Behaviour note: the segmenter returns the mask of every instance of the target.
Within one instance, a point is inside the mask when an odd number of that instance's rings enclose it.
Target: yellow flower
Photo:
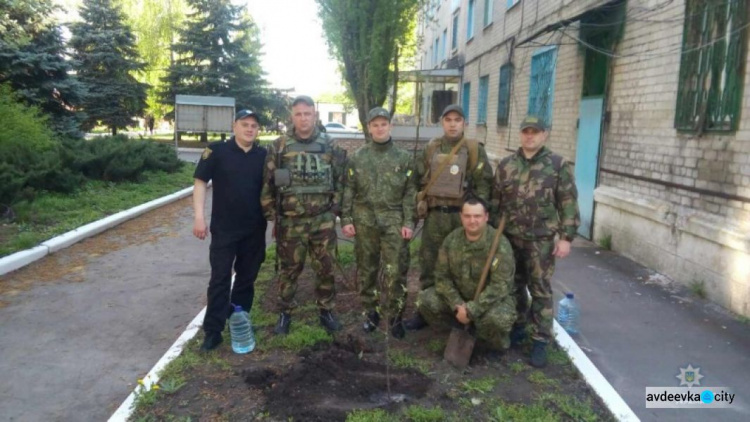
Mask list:
[[[152,389],[157,390],[161,389],[160,388],[159,385],[154,385],[153,384]]]
[[[140,385],[144,385],[144,383],[143,379],[138,379],[137,382]]]

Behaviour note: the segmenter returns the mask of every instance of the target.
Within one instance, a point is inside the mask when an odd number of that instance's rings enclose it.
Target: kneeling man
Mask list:
[[[464,202],[460,214],[462,226],[449,234],[442,243],[435,272],[435,285],[419,293],[417,304],[418,310],[429,324],[464,324],[473,323],[477,338],[485,342],[492,350],[505,351],[510,345],[509,334],[516,317],[516,305],[513,293],[515,266],[511,244],[505,236],[501,235],[484,288],[477,300],[473,300],[481,275],[497,230],[487,224],[489,216],[487,204],[480,199],[472,198]]]

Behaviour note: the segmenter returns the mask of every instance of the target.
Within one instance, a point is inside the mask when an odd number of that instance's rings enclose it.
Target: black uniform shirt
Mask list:
[[[225,234],[239,234],[248,233],[258,229],[265,230],[266,222],[261,209],[260,200],[263,178],[263,169],[267,151],[255,142],[250,150],[246,152],[240,148],[233,137],[225,142],[215,142],[210,144],[203,153],[194,173],[194,177],[207,182],[213,179],[213,190],[212,213],[210,228],[212,233]]]

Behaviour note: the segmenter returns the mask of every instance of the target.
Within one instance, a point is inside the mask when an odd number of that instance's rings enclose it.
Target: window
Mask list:
[[[492,0],[485,0],[484,3],[484,13],[483,26],[486,27],[493,22],[493,5],[494,1]]]
[[[469,120],[469,113],[470,97],[471,83],[466,81],[463,85],[462,98],[462,107],[464,110],[465,117],[465,121],[468,122]]]
[[[461,4],[461,0],[452,0],[451,3],[451,10],[452,12],[456,10],[460,5]]]
[[[468,6],[467,21],[467,42],[473,38],[474,33],[473,29],[474,25],[474,6],[475,0],[469,0]]]
[[[435,66],[439,65],[440,59],[439,38],[439,37],[435,39],[434,45],[434,49],[433,54],[434,54],[433,59],[433,65]]]
[[[507,0],[507,9],[510,9],[514,6],[520,2],[520,0]]]
[[[456,14],[453,16],[452,33],[451,49],[455,49],[457,48],[458,38],[458,30],[459,16],[460,15]]]
[[[547,47],[535,53],[532,58],[529,97],[528,110],[528,114],[535,115],[544,119],[547,125],[551,125],[554,85],[554,78],[556,62],[556,47]]]
[[[478,109],[477,122],[479,124],[486,124],[487,118],[488,91],[489,85],[489,74],[480,78],[479,81]]]
[[[428,67],[432,67],[434,64],[434,53],[433,48],[434,47],[430,46],[429,54],[429,58]]]
[[[447,57],[447,50],[446,52],[447,44],[447,28],[443,30],[441,41],[441,53],[442,59],[448,58]]]
[[[683,37],[683,52],[681,60],[675,118],[675,129],[695,132],[712,131],[723,132],[736,130],[740,115],[745,47],[743,41],[746,37],[747,6],[744,0],[728,0],[721,2],[713,2],[690,0],[686,1],[686,14]]]
[[[504,65],[500,68],[499,79],[498,99],[497,120],[497,124],[501,126],[507,126],[509,117],[510,99],[510,87],[512,75],[512,64],[509,63]]]

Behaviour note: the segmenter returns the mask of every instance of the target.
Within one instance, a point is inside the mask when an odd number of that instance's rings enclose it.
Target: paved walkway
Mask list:
[[[552,286],[558,302],[565,291],[573,291],[582,308],[581,335],[575,340],[642,421],[702,421],[706,420],[739,421],[750,421],[750,324],[739,322],[718,306],[692,297],[685,289],[670,287],[668,279],[612,252],[604,251],[587,241],[576,240],[571,256],[558,262]],[[700,392],[706,387],[730,387],[737,395],[732,409],[645,409],[645,387],[679,387],[679,380],[675,377],[689,364],[698,368],[704,377],[696,389]]]

